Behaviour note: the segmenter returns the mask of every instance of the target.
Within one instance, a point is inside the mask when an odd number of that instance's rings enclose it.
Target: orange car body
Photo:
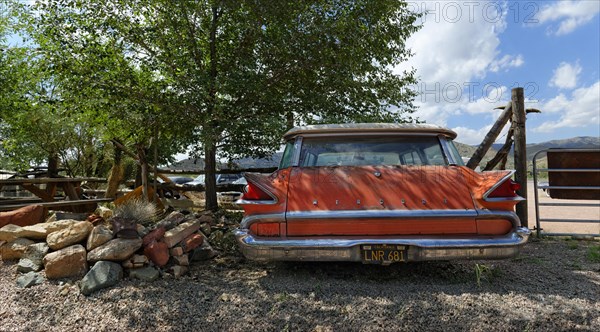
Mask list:
[[[258,260],[360,261],[367,263],[389,264],[393,262],[444,259],[505,258],[516,255],[529,236],[529,230],[522,228],[513,208],[522,198],[515,194],[515,184],[510,179],[512,171],[503,171],[478,173],[464,166],[452,142],[457,134],[445,128],[427,125],[371,124],[305,126],[293,129],[285,135],[287,146],[280,169],[269,175],[245,174],[248,184],[246,192],[238,204],[245,209],[245,217],[235,235],[246,258]]]

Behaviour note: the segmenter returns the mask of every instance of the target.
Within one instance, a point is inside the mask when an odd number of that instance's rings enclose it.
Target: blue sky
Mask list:
[[[528,107],[540,109],[542,114],[529,114],[527,125],[528,143],[582,136],[600,136],[600,0],[565,1],[424,1],[408,1],[410,9],[430,12],[423,19],[423,28],[409,39],[408,44],[416,55],[397,70],[415,67],[422,82],[416,88],[422,94],[417,99],[418,110],[417,116],[429,123],[447,126],[458,132],[458,141],[471,144],[479,143],[501,111],[492,108],[508,103],[511,88],[518,86],[524,87]],[[497,141],[505,141],[502,135]]]

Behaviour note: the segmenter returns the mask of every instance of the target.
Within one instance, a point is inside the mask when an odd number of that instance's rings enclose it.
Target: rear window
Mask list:
[[[447,165],[438,137],[362,137],[309,138],[303,140],[300,156],[299,166],[307,167],[314,166],[361,166],[368,165],[372,166],[381,165]]]

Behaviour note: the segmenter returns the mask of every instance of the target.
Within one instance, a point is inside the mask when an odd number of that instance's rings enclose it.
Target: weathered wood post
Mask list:
[[[479,164],[484,156],[490,148],[499,135],[502,129],[511,117],[511,113],[512,103],[508,103],[504,109],[503,113],[501,115],[490,130],[482,142],[478,147],[469,160],[466,166],[474,170]]]
[[[527,163],[526,140],[526,111],[524,105],[524,91],[522,87],[512,88],[511,95],[512,111],[512,120],[514,128],[514,147],[515,181],[520,184],[520,189],[516,192],[522,197],[527,198]],[[516,205],[516,212],[521,221],[523,227],[528,227],[528,218],[527,201],[523,201]]]

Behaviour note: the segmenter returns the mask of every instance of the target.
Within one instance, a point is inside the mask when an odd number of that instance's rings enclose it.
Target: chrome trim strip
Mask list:
[[[277,203],[276,201],[272,200],[254,200],[256,201],[249,200],[239,199],[235,201],[235,204],[240,205],[272,205]]]
[[[276,222],[285,222],[285,213],[277,213],[275,214],[262,214],[249,216],[245,216],[242,220],[239,227],[242,229],[248,230],[250,226],[254,223],[259,222],[267,222],[271,223]]]
[[[446,155],[446,161],[449,165],[454,166],[458,166],[458,162],[454,160],[454,156],[451,151],[451,149],[448,145],[448,143],[445,136],[439,135],[438,138],[444,154]]]
[[[297,137],[315,138],[326,137],[352,137],[375,136],[381,136],[385,137],[392,136],[419,136],[426,137],[439,136],[440,134],[435,132],[433,133],[411,132],[357,132],[348,132],[344,133],[304,133]]]
[[[501,236],[467,237],[383,237],[361,238],[356,237],[340,238],[299,238],[291,239],[256,238],[249,234],[247,230],[236,229],[234,233],[244,255],[250,259],[265,261],[283,260],[288,261],[362,261],[360,246],[368,244],[381,244],[404,245],[409,246],[407,261],[443,260],[454,259],[497,259],[513,257],[518,254],[520,247],[528,241],[531,231],[526,228],[520,227],[511,233]]]
[[[341,210],[339,211],[307,211],[287,212],[286,215],[287,220],[314,219],[348,219],[371,218],[383,219],[384,218],[440,218],[463,217],[476,217],[479,215],[477,210]]]
[[[520,196],[515,196],[517,197],[505,197],[489,198],[485,200],[488,202],[502,202],[515,201],[519,202],[521,201],[525,201],[526,199]]]
[[[506,175],[489,189],[482,195],[482,197],[484,201],[488,201],[488,195],[494,191],[496,189],[505,181],[511,177],[515,172],[515,170],[509,170],[509,173]],[[519,197],[521,196],[516,196]]]
[[[300,154],[302,146],[303,138],[302,136],[299,136],[295,138],[293,155],[292,154],[291,166],[296,167],[299,165]]]

